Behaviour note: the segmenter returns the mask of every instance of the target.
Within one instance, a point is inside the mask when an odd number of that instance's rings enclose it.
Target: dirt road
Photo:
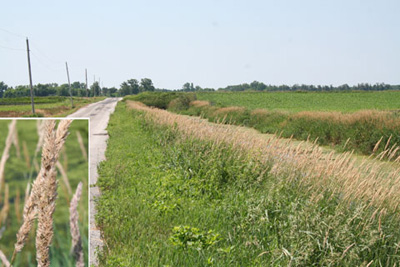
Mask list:
[[[90,162],[90,178],[89,176],[90,196],[89,204],[90,213],[89,226],[90,232],[89,236],[90,266],[94,265],[97,266],[97,258],[95,255],[96,248],[101,248],[103,244],[99,230],[96,226],[94,217],[96,212],[95,205],[95,200],[100,194],[98,187],[92,187],[97,181],[98,176],[97,167],[99,163],[105,159],[106,142],[108,138],[108,135],[106,130],[110,115],[114,110],[117,102],[123,98],[107,98],[105,100],[91,104],[68,116],[72,118],[90,118]]]

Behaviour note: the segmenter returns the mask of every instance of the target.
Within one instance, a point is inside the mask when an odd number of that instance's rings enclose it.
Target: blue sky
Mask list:
[[[68,61],[72,81],[84,81],[84,69],[88,69],[89,83],[100,78],[104,86],[118,86],[124,81],[131,78],[151,78],[157,88],[180,89],[185,82],[192,82],[197,85],[215,88],[257,80],[269,84],[349,84],[382,82],[400,85],[400,1],[394,0],[358,0],[248,1],[220,0],[184,1],[171,0],[167,1],[156,0],[140,1],[24,1],[3,1],[0,19],[0,80],[10,85],[29,84],[25,46],[25,36],[29,37],[32,53],[33,83],[66,83],[65,61]]]

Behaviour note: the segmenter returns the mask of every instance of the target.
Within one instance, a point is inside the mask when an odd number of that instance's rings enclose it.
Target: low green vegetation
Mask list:
[[[10,155],[5,165],[4,180],[0,193],[0,204],[2,208],[0,224],[1,231],[0,248],[9,259],[13,253],[16,240],[16,234],[22,223],[22,215],[27,184],[33,182],[39,170],[34,166],[40,166],[41,154],[40,150],[34,157],[38,139],[36,120],[17,120],[18,138],[18,149],[13,145],[10,151]],[[74,120],[71,125],[68,137],[65,144],[65,149],[61,154],[59,160],[67,174],[71,189],[74,194],[79,182],[83,182],[82,196],[78,206],[79,218],[79,225],[86,262],[88,262],[88,186],[88,163],[82,153],[77,137],[77,131],[82,136],[83,144],[86,149],[88,148],[88,120]],[[69,204],[72,197],[58,170],[58,195],[54,216],[54,233],[53,242],[50,248],[50,258],[52,266],[76,266],[70,253],[71,245],[71,239],[69,219]],[[17,256],[14,266],[36,266],[35,233],[36,229],[32,229],[29,237],[23,250]],[[8,132],[8,125],[11,120],[0,120],[0,153],[2,153],[5,146],[5,142]],[[5,202],[4,196],[6,184],[9,189],[9,204],[8,211],[3,213]]]
[[[375,208],[365,203],[354,201],[350,204],[342,203],[340,192],[315,197],[315,193],[301,185],[301,172],[298,179],[287,180],[283,177],[276,177],[271,172],[271,162],[260,162],[253,154],[235,149],[229,144],[202,141],[183,135],[174,128],[158,125],[142,112],[126,109],[126,104],[121,102],[111,118],[108,129],[110,137],[106,154],[107,161],[101,163],[99,183],[102,193],[98,203],[97,222],[102,229],[107,246],[100,255],[100,262],[105,266],[305,266],[358,266],[362,265],[377,266],[393,266],[400,259],[400,238],[398,217],[391,211],[377,213]]]
[[[29,97],[18,97],[14,98],[1,98],[0,101],[0,105],[30,105],[31,103],[31,98]],[[59,96],[57,97],[34,97],[34,100],[35,104],[46,104],[57,103],[65,101],[68,98]]]
[[[51,117],[58,116],[63,117],[67,115],[88,104],[96,102],[105,99],[105,97],[93,97],[89,98],[83,97],[73,97],[74,107],[75,108],[71,108],[71,101],[69,97],[52,96],[50,97],[35,97],[35,109],[37,117]],[[0,117],[13,117],[32,116],[31,105],[31,99],[28,97],[19,97],[17,98],[6,98],[0,99]]]
[[[400,142],[400,111],[361,110],[350,113],[344,113],[337,111],[323,111],[324,103],[333,102],[329,105],[332,109],[357,110],[362,104],[361,99],[369,99],[365,104],[365,108],[372,103],[387,110],[395,106],[400,107],[399,103],[395,99],[396,94],[400,97],[400,92],[387,92],[323,93],[252,93],[248,92],[224,93],[198,93],[194,94],[176,93],[163,93],[141,94],[125,99],[140,101],[147,105],[165,109],[183,114],[195,116],[202,116],[212,122],[219,122],[255,128],[263,133],[277,133],[286,138],[292,137],[299,140],[317,140],[318,144],[332,147],[339,151],[353,151],[367,155],[373,154],[396,160],[400,155],[400,149],[396,149]],[[271,108],[278,103],[288,109],[283,111]],[[223,99],[222,103],[202,100],[192,101],[194,99]],[[352,106],[347,106],[343,103],[349,102],[351,98],[358,99]],[[293,112],[297,109],[302,110],[306,105],[311,111],[305,111]],[[262,103],[266,104],[270,109],[259,109]],[[162,106],[155,99],[162,99]],[[299,103],[299,107],[295,107],[295,103]],[[308,98],[307,102],[301,102]],[[360,95],[360,99],[355,97]]]
[[[398,100],[400,97],[400,91],[351,91],[349,92],[200,92],[196,93],[198,100],[206,100],[216,105],[225,107],[230,106],[239,106],[249,108],[250,110],[257,109],[278,110],[288,112],[311,111],[328,111],[351,112],[368,109],[387,110],[400,110],[400,103]]]

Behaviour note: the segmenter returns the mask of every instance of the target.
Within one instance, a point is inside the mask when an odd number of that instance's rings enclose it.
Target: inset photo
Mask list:
[[[89,120],[82,119],[0,119],[0,249],[0,255],[2,266],[88,266],[88,151]]]

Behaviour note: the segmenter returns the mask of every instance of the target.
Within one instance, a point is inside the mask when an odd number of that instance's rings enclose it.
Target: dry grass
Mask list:
[[[20,191],[21,190],[17,189],[16,194],[15,203],[14,201],[15,205],[15,212],[17,219],[18,223],[20,223],[22,219],[20,212]]]
[[[304,111],[296,113],[291,116],[294,119],[305,118],[309,119],[324,120],[336,123],[346,124],[348,125],[358,123],[370,123],[374,122],[374,125],[391,129],[400,129],[400,121],[398,117],[394,116],[394,113],[389,111],[366,110],[362,110],[352,113],[331,112],[313,111]]]
[[[4,181],[4,177],[5,167],[6,162],[9,157],[10,149],[14,139],[15,138],[16,126],[17,121],[13,119],[9,126],[9,131],[6,139],[5,146],[3,151],[2,156],[0,160],[0,190]]]
[[[84,257],[83,253],[81,237],[80,235],[78,223],[78,218],[79,216],[77,208],[78,207],[78,203],[80,199],[82,191],[82,182],[80,182],[72,199],[70,205],[70,228],[72,239],[72,246],[71,251],[75,259],[77,267],[83,267],[84,265]]]
[[[9,267],[10,265],[10,263],[4,253],[0,250],[0,258],[4,266]]]
[[[267,162],[272,162],[272,173],[287,180],[299,180],[309,190],[315,193],[316,200],[325,193],[331,194],[340,193],[344,201],[363,201],[380,210],[386,208],[395,211],[399,211],[400,195],[400,169],[398,165],[392,163],[391,168],[387,168],[387,164],[365,158],[361,162],[351,153],[344,153],[340,154],[332,152],[328,154],[324,153],[322,149],[314,144],[297,143],[290,140],[283,140],[274,135],[267,139],[264,135],[252,131],[240,130],[241,127],[215,124],[196,118],[174,114],[166,111],[147,107],[140,103],[128,101],[128,107],[146,112],[150,119],[162,125],[169,125],[173,126],[187,137],[193,137],[204,140],[212,140],[217,143],[227,143],[232,145],[236,148],[250,152],[261,160]]]
[[[19,158],[20,160],[21,156],[20,148],[19,143],[18,132],[19,131],[15,130],[14,129],[12,142],[16,149],[16,154],[18,159]]]
[[[200,108],[208,106],[210,106],[210,102],[209,101],[195,100],[193,101],[191,101],[189,105],[195,107]]]
[[[237,107],[233,106],[231,107],[226,107],[220,108],[215,111],[218,115],[224,114],[228,114],[232,112],[243,113],[247,110],[246,109],[245,107]]]
[[[10,206],[9,203],[9,189],[8,184],[5,184],[4,202],[3,207],[0,213],[0,219],[1,225],[5,225],[5,223],[7,219]]]
[[[72,191],[67,174],[65,170],[64,169],[63,165],[58,161],[57,160],[56,166],[61,175],[63,181],[67,189],[69,195],[72,195]]]
[[[82,137],[79,131],[76,131],[77,139],[78,139],[78,143],[79,143],[82,154],[86,161],[88,160],[88,157],[86,149],[84,144],[83,141]]]
[[[25,139],[23,142],[23,151],[25,162],[28,170],[29,169],[31,168],[30,157],[28,148]]]
[[[57,130],[55,130],[56,123],[53,119],[45,122],[44,129],[41,133],[44,137],[42,138],[43,142],[41,168],[38,176],[33,184],[31,193],[25,202],[23,214],[23,223],[17,234],[17,240],[11,263],[13,262],[17,253],[21,251],[28,237],[36,216],[38,220],[36,235],[36,257],[38,266],[50,266],[49,253],[49,248],[51,244],[53,235],[53,215],[55,208],[55,202],[57,194],[56,165],[60,152],[68,135],[68,128],[73,120],[62,120],[59,124]]]

